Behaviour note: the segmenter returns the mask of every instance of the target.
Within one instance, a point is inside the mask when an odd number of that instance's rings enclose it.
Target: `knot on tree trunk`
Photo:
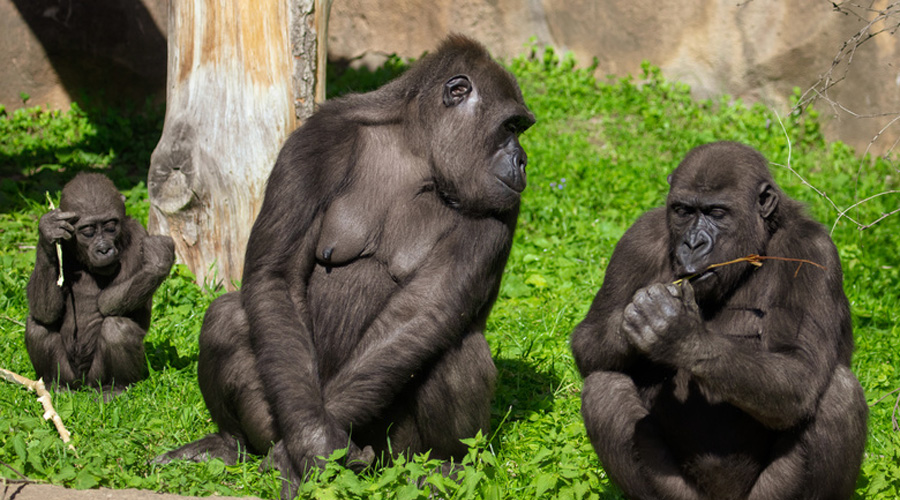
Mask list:
[[[195,171],[192,152],[195,136],[193,128],[189,125],[182,122],[174,125],[172,132],[168,134],[164,131],[162,139],[152,155],[151,164],[148,179],[148,190],[152,203],[163,212],[168,215],[173,215],[187,209],[194,198],[194,191],[192,187],[192,181]]]

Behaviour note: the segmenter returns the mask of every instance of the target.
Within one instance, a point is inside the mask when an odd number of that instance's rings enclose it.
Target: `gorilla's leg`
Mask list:
[[[36,379],[41,378],[48,384],[58,384],[62,386],[72,383],[76,380],[76,375],[69,362],[61,336],[58,332],[52,332],[29,316],[26,323],[25,340],[26,348],[36,373]]]
[[[582,394],[582,413],[588,435],[604,469],[629,498],[654,498],[658,496],[657,491],[665,491],[669,499],[695,499],[700,497],[695,487],[686,480],[669,451],[668,446],[659,435],[657,426],[651,419],[649,412],[640,398],[636,387],[629,376],[616,372],[596,371],[585,379]]]
[[[862,387],[848,367],[840,366],[835,370],[830,384],[820,401],[819,409],[812,426],[806,438],[808,445],[808,457],[812,457],[812,462],[808,466],[813,473],[812,485],[819,493],[812,497],[821,498],[848,498],[852,495],[863,458],[867,434],[868,407]]]
[[[474,437],[478,431],[488,432],[490,425],[490,407],[496,376],[496,371],[487,342],[481,334],[473,333],[463,338],[459,344],[450,349],[423,375],[424,379],[399,396],[395,408],[405,408],[402,414],[392,414],[391,441],[394,452],[405,450],[416,454],[431,450],[431,457],[447,460],[451,459],[461,460],[468,449],[459,439]]]
[[[104,388],[112,387],[114,391],[119,390],[130,384],[146,378],[148,374],[148,370],[143,343],[146,333],[141,326],[129,318],[111,316],[103,319],[92,362],[86,376],[86,380],[100,382]]]
[[[805,498],[826,499],[846,499],[852,496],[862,459],[866,437],[866,423],[868,410],[863,391],[857,379],[847,367],[838,366],[828,387],[821,398],[816,416],[799,438],[792,436],[793,446],[775,459],[761,475],[751,495],[750,499],[793,498],[789,495],[792,487]]]
[[[248,323],[237,291],[218,297],[210,306],[205,316],[199,340],[200,348],[198,363],[198,383],[213,420],[218,424],[220,433],[234,434],[241,443],[246,443],[254,453],[265,453],[278,438],[265,389],[258,374],[255,356],[251,348]]]
[[[244,311],[241,306],[239,293],[233,292],[217,298],[210,306],[206,313],[200,335],[200,350],[198,364],[198,382],[206,404],[213,419],[219,427],[219,431],[153,459],[157,463],[167,463],[174,459],[205,460],[211,458],[219,458],[231,465],[242,457],[243,452],[265,453],[278,438],[262,384],[259,378],[249,338],[249,331]]]

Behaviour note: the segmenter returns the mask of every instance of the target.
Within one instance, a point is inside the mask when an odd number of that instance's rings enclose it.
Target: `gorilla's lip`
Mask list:
[[[505,187],[517,194],[522,193],[526,187],[524,183],[520,188],[517,186],[511,184],[499,176],[494,177]]]
[[[715,274],[715,270],[706,270],[699,272],[692,281],[701,281],[705,280],[709,278]]]
[[[708,279],[715,274],[715,270],[711,269],[701,270],[703,271],[691,272],[683,271],[677,275],[677,279],[686,279],[692,282],[704,281]]]

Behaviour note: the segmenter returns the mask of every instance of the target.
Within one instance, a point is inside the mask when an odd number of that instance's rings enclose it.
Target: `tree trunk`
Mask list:
[[[324,31],[329,0],[169,0],[167,109],[162,136],[152,156],[148,182],[151,205],[149,223],[151,233],[172,235],[179,260],[190,268],[200,283],[215,286],[223,284],[230,290],[242,276],[244,254],[251,227],[261,205],[266,181],[281,145],[289,133],[312,113],[318,80],[324,82],[324,66],[317,56],[317,31]]]

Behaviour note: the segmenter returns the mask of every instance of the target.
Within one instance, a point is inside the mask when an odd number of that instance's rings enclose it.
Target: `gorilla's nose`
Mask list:
[[[688,235],[684,242],[691,251],[695,252],[701,250],[706,246],[711,246],[711,239],[709,235],[706,231],[691,231]]]

